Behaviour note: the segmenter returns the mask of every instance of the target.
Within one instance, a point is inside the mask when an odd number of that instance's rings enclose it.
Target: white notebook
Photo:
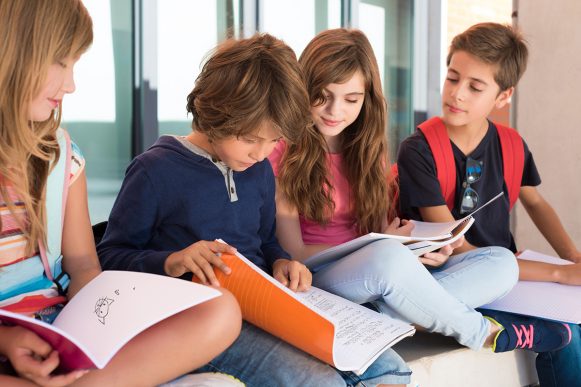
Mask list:
[[[581,323],[581,286],[566,285],[550,282],[519,281],[513,289],[504,297],[489,304],[482,306],[482,308],[502,311],[579,324]],[[555,257],[546,255],[530,250],[525,250],[520,254],[518,258],[561,265],[571,264],[571,262]]]

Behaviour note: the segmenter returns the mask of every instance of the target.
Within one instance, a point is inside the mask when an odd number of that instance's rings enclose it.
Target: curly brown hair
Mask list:
[[[266,121],[270,121],[278,128],[281,135],[290,142],[296,141],[310,123],[309,102],[302,73],[293,50],[282,41],[268,34],[257,34],[247,39],[230,39],[219,45],[210,55],[196,81],[195,87],[187,98],[187,111],[193,115],[192,128],[216,140],[232,136],[242,136],[252,132]]]
[[[453,54],[457,51],[464,51],[489,64],[496,65],[497,68],[494,77],[496,82],[499,86],[501,91],[506,90],[516,85],[526,70],[528,58],[528,49],[525,40],[519,30],[509,25],[488,22],[476,24],[472,26],[460,34],[454,37],[450,46],[447,58],[447,65],[449,65]]]

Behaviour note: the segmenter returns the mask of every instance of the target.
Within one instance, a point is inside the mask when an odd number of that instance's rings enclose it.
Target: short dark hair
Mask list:
[[[187,111],[193,115],[192,128],[207,135],[210,139],[221,139],[232,136],[241,136],[252,132],[267,120],[273,123],[279,130],[280,134],[290,142],[294,142],[297,138],[311,122],[309,100],[301,70],[293,50],[282,41],[268,34],[257,34],[250,38],[244,39],[230,39],[217,46],[204,65],[193,90],[187,97]]]
[[[472,26],[462,33],[454,37],[451,44],[447,58],[447,65],[449,65],[453,54],[457,51],[463,51],[472,55],[486,63],[496,65],[497,69],[494,77],[501,90],[505,90],[516,85],[524,73],[526,69],[528,57],[528,50],[526,42],[519,30],[510,26],[496,23],[481,23]]]

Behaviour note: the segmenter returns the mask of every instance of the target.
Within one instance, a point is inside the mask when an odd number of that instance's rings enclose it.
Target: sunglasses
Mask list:
[[[464,181],[462,185],[463,189],[461,196],[460,210],[460,214],[471,212],[475,210],[478,204],[479,198],[478,193],[470,185],[481,179],[483,167],[483,162],[468,157],[466,161],[466,172]]]

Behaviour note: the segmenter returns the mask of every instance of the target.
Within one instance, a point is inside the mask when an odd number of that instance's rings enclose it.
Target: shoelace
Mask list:
[[[527,328],[524,324],[520,326],[520,330],[515,324],[512,324],[513,327],[518,339],[516,344],[516,348],[526,348],[524,347],[532,348],[533,344],[534,332],[534,328],[532,324]],[[522,339],[524,335],[524,340]]]

